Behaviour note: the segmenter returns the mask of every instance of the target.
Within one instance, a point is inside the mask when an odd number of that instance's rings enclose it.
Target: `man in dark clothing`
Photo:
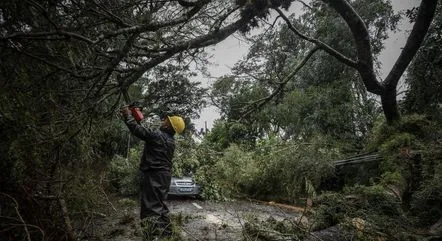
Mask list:
[[[169,216],[168,217],[169,210],[164,201],[167,197],[171,180],[172,164],[172,160],[175,148],[174,133],[180,134],[184,129],[185,125],[183,119],[178,116],[167,116],[163,118],[159,130],[146,129],[137,122],[131,114],[131,110],[125,106],[122,110],[122,116],[131,133],[145,142],[144,148],[140,164],[140,169],[142,173],[141,192],[141,205],[140,216],[142,223],[142,227],[147,239],[150,240],[157,236],[163,237],[171,235],[172,231]]]

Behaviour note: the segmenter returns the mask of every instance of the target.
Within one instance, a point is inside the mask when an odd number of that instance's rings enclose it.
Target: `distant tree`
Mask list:
[[[290,30],[297,34],[300,38],[314,44],[315,48],[322,50],[335,57],[337,61],[357,70],[362,80],[367,91],[379,96],[381,98],[382,106],[387,122],[391,124],[396,122],[400,119],[400,115],[397,103],[397,85],[401,77],[420,47],[434,16],[438,0],[422,0],[417,13],[414,26],[400,55],[392,69],[384,81],[380,81],[376,75],[375,64],[375,56],[373,51],[375,47],[370,36],[371,30],[361,17],[364,12],[363,8],[358,12],[355,7],[359,4],[363,5],[369,4],[371,5],[379,2],[368,1],[324,0],[322,1],[313,1],[311,6],[306,4],[307,8],[313,9],[327,7],[334,9],[341,17],[343,21],[336,22],[333,24],[346,24],[350,31],[352,38],[352,43],[347,43],[355,47],[355,51],[350,54],[346,54],[335,48],[329,43],[317,37],[316,33],[309,34],[304,32],[287,17],[279,8],[273,6],[273,1],[268,1],[265,3],[258,1],[254,2],[250,7],[255,11],[265,8],[273,9],[277,11],[279,15],[286,23]],[[255,26],[252,21],[249,27]]]
[[[302,40],[284,24],[271,27],[254,39],[246,57],[235,65],[232,75],[220,78],[214,83],[212,91],[213,100],[220,110],[222,118],[229,121],[241,121],[249,131],[257,137],[278,133],[285,139],[298,139],[307,140],[318,134],[327,135],[349,146],[345,148],[362,148],[363,139],[370,130],[373,122],[378,114],[374,98],[367,93],[355,69],[339,63],[335,58]],[[338,23],[343,22],[338,14],[321,2],[315,1],[311,9],[305,9],[305,13],[299,16],[292,17],[291,21],[303,31],[313,33],[316,37],[328,42],[336,49],[347,55],[354,56],[354,48],[347,43],[353,40],[346,27]],[[393,11],[390,4],[382,2],[368,5],[363,1],[357,1],[354,7],[362,12],[361,17],[370,29],[370,37],[373,44],[373,54],[375,58],[381,51],[389,30],[394,29],[399,18]]]

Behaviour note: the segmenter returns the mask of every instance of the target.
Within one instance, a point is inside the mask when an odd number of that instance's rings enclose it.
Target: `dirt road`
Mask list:
[[[171,213],[178,214],[182,214],[191,217],[182,227],[182,236],[191,240],[241,240],[242,234],[242,229],[247,219],[257,218],[261,220],[267,220],[271,215],[275,220],[292,219],[296,218],[299,214],[292,211],[269,205],[258,204],[254,202],[241,201],[216,203],[214,202],[204,202],[191,200],[181,201],[170,201]]]
[[[272,205],[268,205],[245,201],[215,202],[190,199],[175,199],[168,201],[169,208],[172,216],[181,223],[179,229],[182,240],[201,240],[233,241],[242,240],[242,229],[246,221],[252,219],[267,220],[270,216],[277,220],[296,220],[299,215],[296,211]],[[138,216],[139,212],[136,203],[135,205],[119,210],[113,215],[105,218],[100,222],[93,224],[97,226],[93,236],[87,235],[85,240],[135,241],[140,241],[142,240],[138,223]]]

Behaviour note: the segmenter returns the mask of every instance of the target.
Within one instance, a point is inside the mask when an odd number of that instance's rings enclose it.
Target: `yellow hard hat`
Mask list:
[[[185,128],[185,123],[182,117],[178,116],[168,116],[169,121],[171,124],[176,133],[180,134],[181,133],[182,133]]]

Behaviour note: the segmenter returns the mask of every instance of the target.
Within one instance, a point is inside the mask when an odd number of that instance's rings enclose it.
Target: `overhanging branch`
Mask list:
[[[215,30],[205,35],[197,37],[197,38],[179,43],[176,45],[167,49],[168,51],[153,59],[141,66],[127,79],[125,81],[124,85],[128,86],[132,84],[142,77],[145,72],[159,64],[168,59],[177,53],[190,49],[197,48],[206,47],[220,42],[225,39],[236,31],[250,20],[252,16],[242,18],[231,24],[225,27],[220,30]]]
[[[163,28],[174,26],[188,21],[196,14],[200,11],[202,7],[210,2],[210,0],[201,0],[189,11],[184,14],[180,17],[169,21],[163,22],[157,22],[127,26],[127,24],[122,24],[124,27],[111,31],[106,32],[101,34],[97,37],[95,39],[89,38],[80,34],[68,31],[62,30],[53,31],[33,32],[26,32],[16,33],[5,36],[0,36],[0,40],[38,37],[47,36],[59,36],[70,37],[77,40],[83,41],[89,44],[97,44],[107,39],[125,34],[129,34],[145,32],[153,32]]]

